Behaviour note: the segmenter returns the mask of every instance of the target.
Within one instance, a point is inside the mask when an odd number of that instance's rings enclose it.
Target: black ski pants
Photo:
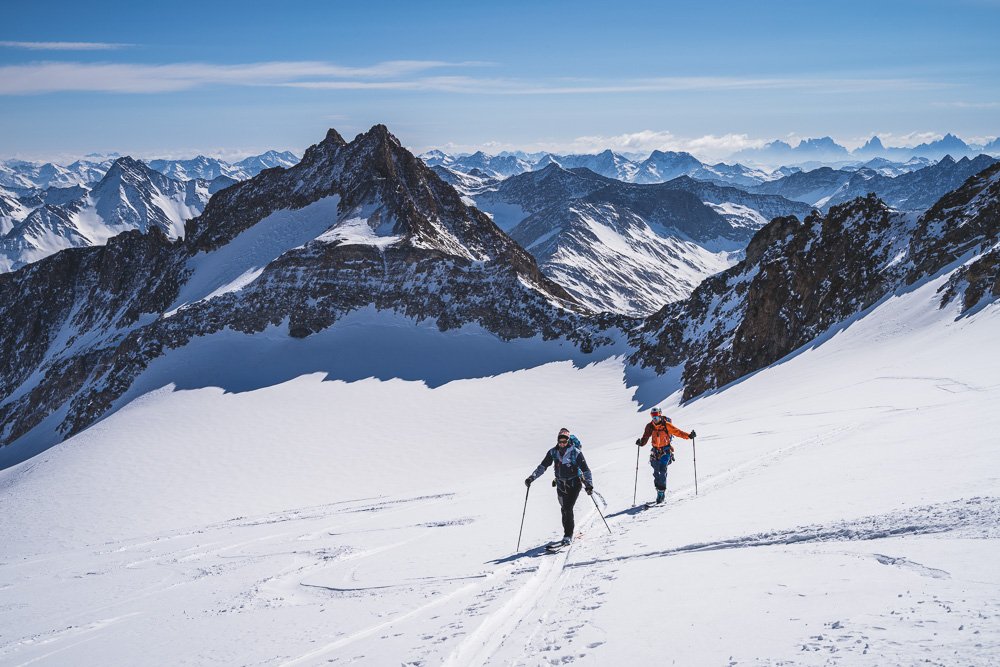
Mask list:
[[[562,523],[565,537],[573,537],[575,525],[574,518],[574,506],[578,498],[582,488],[582,484],[579,478],[575,478],[570,480],[557,480],[556,484],[557,494],[561,510]]]

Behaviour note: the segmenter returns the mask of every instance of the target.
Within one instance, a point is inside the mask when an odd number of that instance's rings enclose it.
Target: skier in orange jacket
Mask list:
[[[673,435],[687,440],[696,437],[696,433],[693,429],[690,433],[681,430],[673,425],[668,417],[664,417],[660,408],[654,406],[651,410],[651,420],[646,426],[642,437],[636,440],[636,445],[640,447],[652,440],[652,448],[649,460],[653,469],[654,485],[657,491],[656,504],[664,502],[667,476],[667,467],[674,459],[671,442]]]

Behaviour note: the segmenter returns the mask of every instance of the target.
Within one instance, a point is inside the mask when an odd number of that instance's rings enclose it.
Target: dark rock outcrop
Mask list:
[[[638,350],[631,361],[664,372],[672,367],[682,367],[685,399],[724,385],[772,364],[836,325],[872,306],[884,296],[955,266],[956,262],[973,260],[953,275],[943,292],[943,303],[962,294],[964,310],[971,308],[987,295],[998,296],[998,254],[996,250],[1000,228],[1000,165],[992,166],[947,195],[921,217],[892,210],[873,194],[833,208],[826,215],[815,213],[802,222],[792,218],[777,218],[757,233],[747,248],[745,261],[704,281],[686,301],[669,304],[652,316],[632,339]]]

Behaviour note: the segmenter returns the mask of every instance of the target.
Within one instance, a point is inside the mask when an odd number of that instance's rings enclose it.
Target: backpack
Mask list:
[[[569,440],[569,446],[578,448],[582,450],[582,444],[580,440],[574,435],[570,435]]]

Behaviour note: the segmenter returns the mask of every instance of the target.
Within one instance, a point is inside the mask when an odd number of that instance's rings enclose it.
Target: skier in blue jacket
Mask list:
[[[582,487],[590,495],[593,491],[593,481],[590,469],[582,452],[582,446],[577,438],[564,428],[560,430],[557,439],[557,446],[547,452],[541,463],[525,481],[526,487],[542,475],[549,466],[554,464],[555,479],[552,485],[556,487],[565,537],[555,545],[568,545],[572,540],[575,525],[573,509]]]

